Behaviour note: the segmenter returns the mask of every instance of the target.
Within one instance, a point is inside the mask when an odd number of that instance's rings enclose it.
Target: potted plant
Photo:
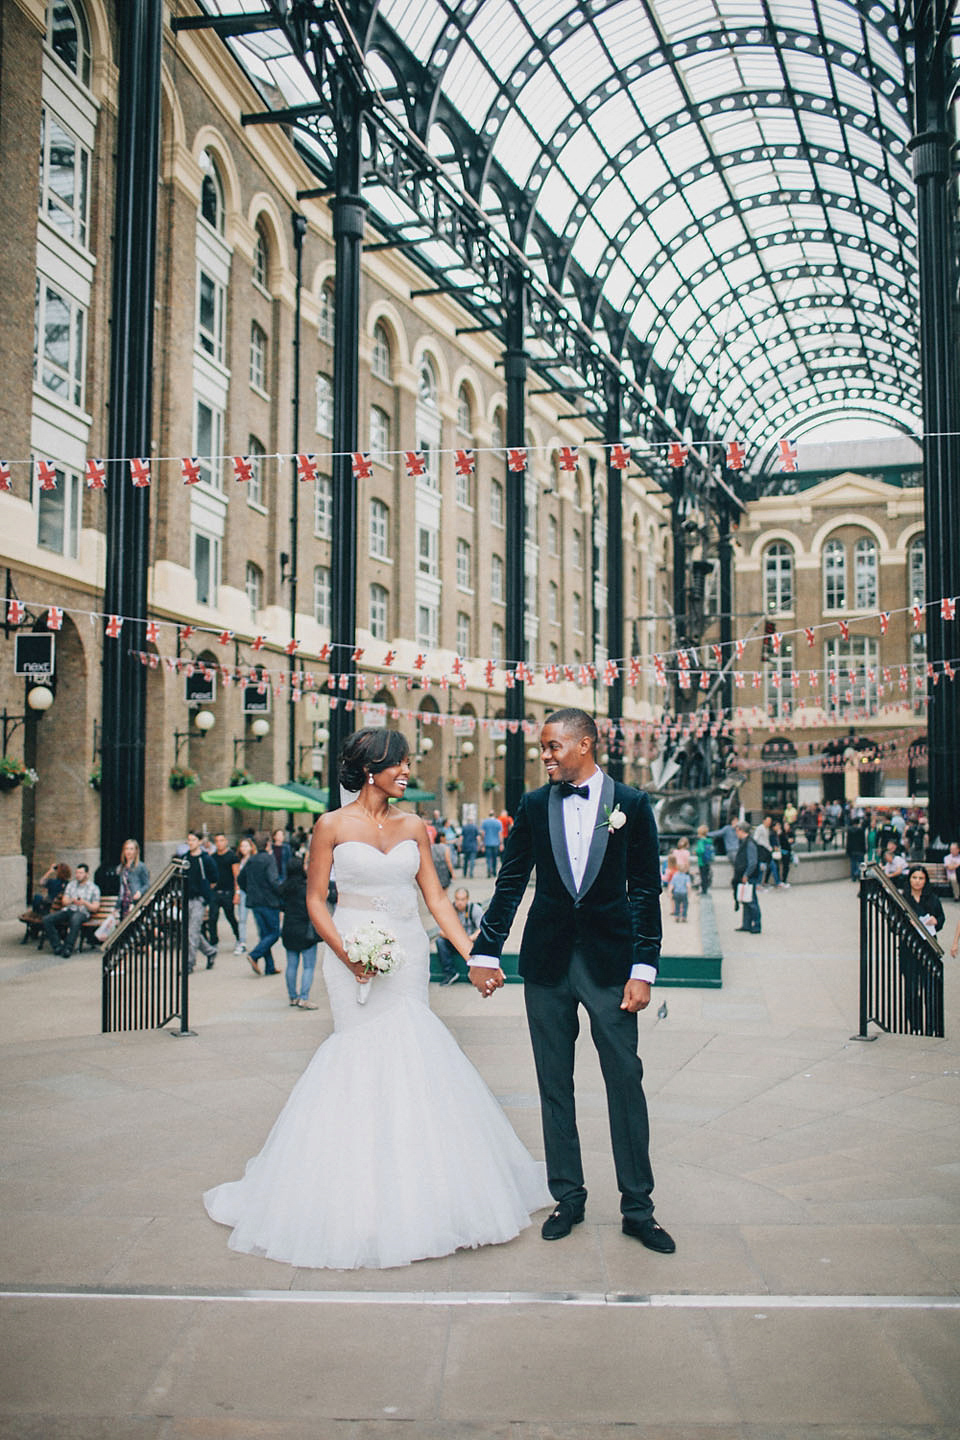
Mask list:
[[[0,790],[12,790],[23,784],[30,786],[34,784],[38,778],[37,773],[29,768],[20,760],[12,756],[4,755],[0,760]]]
[[[483,778],[482,788],[485,793],[488,793],[498,788],[498,781],[492,776],[489,775]]]
[[[88,785],[95,791],[99,792],[101,788],[102,778],[102,766],[98,762],[92,769],[88,778]]]
[[[198,785],[198,775],[188,767],[175,764],[169,772],[168,782],[171,790],[178,791]]]
[[[241,767],[235,767],[230,775],[229,782],[229,787],[236,787],[248,784],[251,780],[250,772]]]
[[[452,794],[463,790],[463,783],[458,777],[449,777],[445,783],[445,787],[446,791]]]

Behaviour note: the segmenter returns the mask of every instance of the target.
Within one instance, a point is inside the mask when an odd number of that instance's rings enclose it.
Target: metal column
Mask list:
[[[927,658],[940,670],[942,662],[957,659],[956,624],[941,621],[939,599],[960,595],[960,412],[955,315],[958,276],[955,243],[956,190],[951,175],[951,148],[955,142],[949,102],[952,62],[949,34],[954,2],[917,5],[914,80],[916,134],[911,142],[917,198],[918,263],[920,299],[920,346],[923,392]],[[948,841],[956,834],[960,811],[960,692],[942,676],[937,686],[928,680],[929,826],[931,841]]]
[[[151,455],[153,332],[162,43],[162,0],[129,0],[117,9],[119,70],[112,298],[109,432],[106,505],[106,562],[104,611],[125,617],[119,638],[103,641],[102,694],[101,864],[117,865],[123,840],[134,837],[143,846],[146,720],[146,675],[142,666],[133,662],[130,653],[143,648],[149,554],[149,488],[134,488],[126,459]]]
[[[525,609],[526,471],[514,472],[506,465],[506,637],[507,662],[514,662],[525,658]],[[527,359],[524,343],[526,323],[527,287],[521,275],[510,271],[505,287],[505,302],[507,345],[504,356],[507,403],[506,442],[508,449],[525,446],[525,394]],[[515,814],[525,788],[525,739],[520,722],[514,734],[507,725],[505,771],[505,805],[509,814]],[[507,721],[522,722],[525,716],[523,683],[519,681],[506,691]]]
[[[625,690],[623,671],[625,667],[623,581],[622,471],[610,464],[610,447],[621,441],[622,405],[622,391],[618,377],[610,376],[606,388],[605,444],[607,448],[607,655],[618,663],[618,676],[608,688],[608,716],[617,721],[616,730],[611,730],[608,747],[609,759],[607,769],[615,780],[622,781],[624,777],[624,750],[622,722]]]
[[[335,254],[335,301],[333,407],[331,634],[333,649],[330,662],[330,677],[338,679],[338,705],[331,704],[329,723],[329,806],[335,809],[339,804],[338,756],[342,745],[354,729],[354,710],[347,711],[344,701],[352,692],[339,688],[339,677],[355,673],[352,654],[356,641],[357,531],[357,485],[350,454],[358,449],[360,290],[366,205],[360,195],[361,150],[360,145],[361,98],[355,86],[345,81],[337,89],[338,107],[337,193],[333,203]]]

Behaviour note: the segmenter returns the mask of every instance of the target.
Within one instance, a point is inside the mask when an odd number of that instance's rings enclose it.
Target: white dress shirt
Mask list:
[[[568,856],[575,885],[579,891],[586,870],[593,837],[598,824],[598,813],[604,775],[597,767],[585,783],[589,792],[587,799],[575,794],[568,794],[562,800],[564,830]],[[657,973],[654,967],[644,962],[632,965],[630,978],[655,983]],[[499,960],[478,954],[471,957],[471,964],[482,967],[499,968]]]

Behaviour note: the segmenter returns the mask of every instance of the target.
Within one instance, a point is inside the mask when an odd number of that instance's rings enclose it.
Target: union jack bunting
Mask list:
[[[912,616],[915,629],[919,629],[923,616],[923,606],[919,601],[915,601],[912,606]]]
[[[890,616],[890,612],[881,612],[879,617],[881,634],[884,635],[888,632]]]
[[[0,460],[0,491],[4,491],[8,492],[12,490],[12,483],[9,463],[4,461]]]
[[[838,620],[837,623],[839,629],[842,637],[845,641],[849,639],[849,626],[845,621]]]
[[[314,454],[300,453],[297,457],[297,477],[299,482],[306,483],[315,483],[318,477],[317,465]]]
[[[46,460],[38,460],[36,466],[36,474],[40,490],[48,491],[53,490],[57,488],[56,470],[53,464]]]
[[[253,480],[253,466],[249,457],[239,456],[232,456],[232,463],[235,482],[245,483]]]
[[[138,488],[144,488],[149,486],[151,482],[151,463],[149,458],[135,457],[129,460],[131,478],[133,485]]]
[[[234,638],[234,631],[225,629],[219,633],[218,642],[223,646],[228,645]]]
[[[573,472],[577,470],[578,466],[578,447],[561,446],[559,452],[559,462],[558,466],[559,470],[567,472]]]
[[[199,483],[202,477],[200,462],[199,457],[183,457],[181,460],[181,472],[184,485],[193,485]]]
[[[123,617],[115,614],[110,614],[105,630],[106,636],[110,638],[119,638],[123,622]]]
[[[408,478],[414,478],[424,476],[426,472],[426,461],[422,452],[416,451],[404,451],[406,471]]]
[[[352,474],[359,480],[371,479],[372,475],[372,462],[369,452],[351,452]]]
[[[508,448],[507,457],[510,471],[519,473],[525,471],[527,466],[527,451],[526,447]]]
[[[92,490],[97,489],[102,490],[106,488],[105,471],[105,462],[101,459],[87,458],[85,465],[85,476],[87,487]]]
[[[677,442],[672,442],[668,447],[668,463],[673,468],[680,468],[686,463],[689,451],[689,447],[684,444]]]
[[[159,644],[159,626],[157,621],[151,621],[147,623],[146,632],[146,641],[150,644]]]
[[[46,624],[47,629],[53,631],[58,631],[62,629],[64,611],[61,607],[52,606],[48,608]]]
[[[610,466],[623,471],[629,467],[631,460],[631,447],[618,443],[611,446],[610,461]]]
[[[808,647],[813,647],[815,643],[815,633],[813,627],[805,627],[804,631]]]
[[[956,617],[956,600],[952,598],[943,598],[941,601],[941,619],[945,621],[953,621]]]
[[[475,472],[475,463],[473,450],[459,449],[455,451],[455,466],[456,474],[460,476],[467,476]]]
[[[728,468],[732,470],[738,471],[743,469],[745,464],[745,448],[738,440],[734,440],[727,443],[726,458],[726,463]]]

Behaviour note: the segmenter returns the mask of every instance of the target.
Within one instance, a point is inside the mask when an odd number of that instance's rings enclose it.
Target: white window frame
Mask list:
[[[503,626],[495,621],[491,628],[491,659],[496,666],[502,665],[505,651],[505,631]]]
[[[374,377],[386,383],[390,383],[392,376],[392,355],[389,336],[382,322],[374,326],[371,362],[371,372]]]
[[[335,291],[334,284],[328,280],[321,287],[319,301],[318,328],[318,338],[321,342],[330,346],[334,345],[335,319]]]
[[[332,524],[333,492],[332,477],[325,475],[319,475],[315,484],[314,520],[314,533],[317,538],[325,540],[332,540]]]
[[[197,264],[197,272],[195,349],[219,365],[224,365],[225,343],[226,286],[201,264]],[[205,280],[208,284],[212,300],[212,324],[208,326],[202,319]]]
[[[773,719],[780,721],[788,720],[792,714],[794,705],[794,690],[792,679],[794,668],[793,642],[785,638],[781,643],[781,651],[765,662],[764,671],[764,684],[765,704],[767,712]],[[774,674],[780,677],[780,686],[775,685],[773,679]]]
[[[492,603],[505,604],[505,576],[504,563],[501,556],[494,553],[491,557],[490,595]]]
[[[334,409],[333,386],[330,377],[319,371],[316,377],[316,405],[315,430],[317,434],[329,438],[333,436]]]
[[[59,402],[80,410],[84,409],[87,331],[87,309],[82,303],[39,271],[36,277],[35,292],[34,377],[37,386]],[[67,311],[68,351],[66,368],[49,355],[46,342],[49,307],[58,301]]]
[[[421,524],[418,528],[417,543],[417,569],[419,574],[435,578],[439,576],[439,532],[435,528]]]
[[[389,507],[382,500],[375,498],[369,502],[369,554],[379,559],[389,559],[389,549],[390,531],[389,527],[390,517]]]
[[[200,483],[218,492],[223,491],[223,450],[224,412],[203,396],[194,395],[194,427],[193,454],[197,457],[201,478]],[[202,406],[210,415],[210,435],[209,444],[201,444],[200,410]]]
[[[251,620],[256,621],[259,611],[262,607],[263,593],[263,572],[255,562],[248,560],[246,564],[245,581],[245,589]]]
[[[847,583],[846,548],[842,541],[833,538],[825,543],[822,554],[823,598],[823,609],[828,612],[845,611],[847,607]]]
[[[220,538],[194,526],[191,533],[191,567],[196,590],[196,604],[216,609],[221,581],[221,555],[222,547]],[[207,549],[207,589],[205,594],[202,584],[200,553],[203,549]]]
[[[41,110],[41,141],[39,191],[39,215],[59,234],[86,250],[89,220],[90,186],[92,167],[92,151],[56,111],[44,103]],[[73,200],[69,205],[60,194],[51,177],[51,158],[54,125],[73,146],[72,178]]]
[[[40,549],[75,560],[79,553],[79,538],[82,502],[82,488],[79,474],[72,470],[56,467],[56,489],[48,491],[37,489],[36,500],[37,532],[37,544]],[[51,524],[59,516],[59,543],[49,543],[44,537],[44,530],[49,535]]]
[[[456,544],[456,582],[458,590],[468,593],[473,593],[472,576],[472,549],[469,542],[462,537],[458,537]]]
[[[853,553],[854,609],[873,610],[877,608],[879,597],[879,549],[873,536],[861,536],[854,544]]]
[[[439,627],[439,606],[432,603],[420,601],[417,605],[417,626],[416,641],[417,645],[425,649],[436,649],[438,645]]]
[[[823,705],[828,714],[841,719],[865,708],[870,716],[878,713],[880,692],[879,645],[876,637],[852,635],[846,640],[839,636],[827,639],[824,648]],[[836,671],[838,679],[835,696],[828,678],[831,671]],[[853,704],[846,702],[845,691],[853,688]],[[852,669],[856,672],[856,680],[851,688],[848,672]],[[862,688],[867,690],[866,706],[859,696]],[[873,670],[874,682],[867,681],[867,669]]]
[[[369,631],[372,638],[379,640],[386,640],[388,636],[388,620],[389,592],[385,587],[377,583],[372,583],[369,588]]]
[[[907,603],[911,605],[918,601],[924,605],[926,600],[926,553],[924,535],[916,535],[909,542],[907,552]]]
[[[251,466],[251,479],[245,485],[247,504],[261,511],[265,509],[263,498],[263,486],[264,480],[263,471],[266,454],[265,448],[257,436],[250,435],[248,439],[248,456]]]
[[[314,596],[313,602],[315,623],[329,630],[331,622],[331,572],[330,567],[322,565],[316,565],[313,572]]]
[[[551,513],[547,517],[547,553],[550,558],[560,558],[560,528],[557,516]]]
[[[457,614],[456,629],[456,646],[458,655],[462,657],[468,657],[471,652],[470,636],[471,632],[471,616],[467,613],[460,610]]]
[[[369,447],[372,461],[388,467],[390,463],[391,423],[390,415],[381,406],[371,405],[370,410],[369,433]]]
[[[505,522],[505,496],[503,483],[496,479],[491,479],[490,498],[490,520],[492,525],[498,528],[504,528]]]
[[[794,580],[794,554],[791,546],[781,541],[771,543],[765,550],[763,558],[764,607],[767,614],[784,614],[793,612]]]
[[[249,379],[251,387],[261,395],[267,395],[268,369],[268,354],[269,340],[266,330],[255,320],[251,320]]]

